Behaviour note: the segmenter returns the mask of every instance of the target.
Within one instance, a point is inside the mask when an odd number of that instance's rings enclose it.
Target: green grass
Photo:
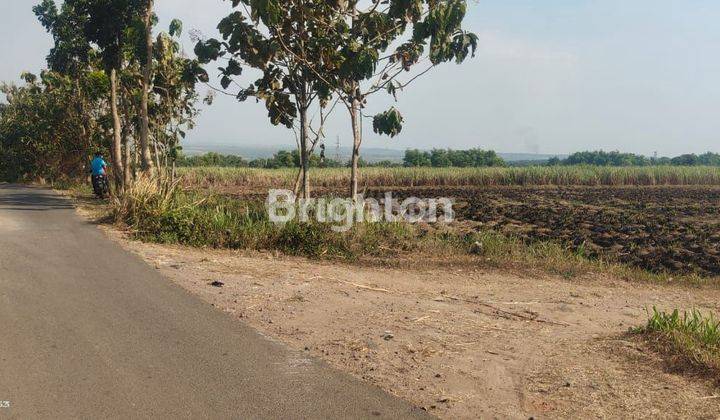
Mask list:
[[[578,185],[586,186],[661,185],[720,185],[720,167],[687,167],[665,166],[640,167],[558,166],[554,167],[461,168],[362,168],[359,182],[361,187],[416,187],[469,186]],[[179,172],[183,178],[183,185],[187,187],[222,187],[271,188],[292,187],[297,173],[293,168],[270,170],[266,169],[201,167],[203,168],[181,168]],[[311,170],[311,182],[314,187],[331,188],[345,188],[349,186],[349,170],[342,168],[320,168]]]
[[[720,382],[720,322],[712,313],[705,315],[696,310],[680,313],[679,309],[670,313],[659,311],[653,307],[653,312],[646,325],[635,330],[635,333],[642,334],[659,350],[666,355],[671,357],[670,361],[677,370],[689,370],[708,374]]]

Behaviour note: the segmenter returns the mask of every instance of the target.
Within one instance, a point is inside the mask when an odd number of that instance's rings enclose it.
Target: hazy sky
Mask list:
[[[408,148],[413,147],[491,148],[503,152],[565,153],[588,149],[620,150],[648,154],[674,155],[686,152],[720,151],[720,3],[714,0],[479,0],[471,3],[466,27],[481,36],[478,57],[460,66],[448,64],[436,69],[399,96],[398,107],[407,119],[403,133],[394,139],[376,137],[366,123],[366,147]],[[259,145],[294,144],[294,138],[288,130],[270,125],[263,105],[250,100],[239,104],[231,98],[217,96],[214,106],[205,108],[189,141],[193,144],[212,143]],[[31,12],[31,6],[40,0],[0,0],[0,80],[16,80],[22,70],[36,71],[42,67],[51,41]],[[174,16],[184,21],[186,30],[195,28],[211,36],[218,21],[231,9],[228,0],[157,0],[161,24],[164,28]],[[339,135],[344,146],[350,142],[349,122],[344,111],[339,110],[327,129],[330,144]],[[385,95],[372,98],[367,113],[374,114],[392,104]],[[186,37],[185,48],[192,52],[192,44]]]

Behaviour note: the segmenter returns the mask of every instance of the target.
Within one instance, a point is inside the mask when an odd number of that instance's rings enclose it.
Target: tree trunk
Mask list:
[[[134,139],[134,143],[132,159],[132,175],[133,181],[137,180],[139,164],[139,148],[137,143],[137,139]]]
[[[160,162],[160,156],[158,146],[158,142],[160,138],[160,133],[158,130],[155,137],[155,141],[153,141],[154,154],[156,167],[158,171],[159,175],[158,179],[160,180],[162,175],[161,167]]]
[[[297,197],[300,192],[302,186],[304,169],[303,170],[303,166],[301,162],[301,166],[296,177],[296,179],[293,190],[294,195]]]
[[[301,128],[300,131],[300,153],[302,172],[302,190],[303,192],[302,197],[305,199],[310,199],[309,166],[308,139],[309,127],[309,123],[307,115],[308,106],[303,103],[299,108]]]
[[[124,172],[122,152],[122,138],[121,123],[118,108],[117,77],[117,73],[116,69],[112,69],[110,73],[111,101],[111,111],[113,122],[113,131],[112,154],[112,167],[117,191],[121,193],[124,191]]]
[[[143,68],[143,80],[142,85],[143,89],[141,101],[140,141],[141,169],[144,174],[152,175],[153,169],[152,159],[149,142],[149,120],[148,109],[150,82],[152,67],[153,44],[151,23],[153,6],[153,0],[147,0],[147,7],[145,13],[144,19],[146,34],[145,33],[146,59]]]
[[[359,83],[355,82],[353,85],[351,105],[350,106],[351,122],[353,134],[353,147],[351,161],[351,177],[350,194],[351,198],[355,203],[358,193],[358,182],[359,170],[358,166],[360,154],[360,148],[362,141],[361,103],[359,98],[360,94],[360,90]],[[358,24],[358,12],[357,3],[355,3],[352,12],[352,28],[355,29]]]
[[[131,178],[132,177],[131,170],[131,151],[129,139],[129,135],[128,130],[123,130],[122,142],[123,152],[123,182],[126,187],[130,185],[132,181]]]
[[[303,180],[303,175],[304,171],[301,163],[295,182],[293,191],[296,197],[299,193],[302,186]],[[318,140],[314,140],[307,154],[308,157],[312,156],[315,150]],[[309,132],[309,126],[306,130],[306,133]]]
[[[83,93],[81,88],[79,79],[75,79],[76,101],[76,111],[79,118],[82,122],[80,126],[80,136],[81,144],[84,150],[92,154],[94,151],[91,142],[91,137],[89,134],[89,120],[91,119],[86,116]],[[87,156],[82,156],[83,169],[87,168]]]
[[[354,98],[352,99],[350,112],[353,135],[353,146],[351,162],[351,175],[350,196],[354,201],[358,194],[358,186],[359,166],[358,168],[360,153],[360,149],[362,141],[362,133],[360,109],[360,103],[358,99]]]
[[[88,127],[89,123],[88,124],[89,119],[86,115],[85,108],[83,93],[81,88],[79,79],[75,79],[75,85],[77,105],[77,111],[78,115],[82,122],[80,127],[81,131],[81,136],[82,144],[89,149],[91,148],[91,144]]]

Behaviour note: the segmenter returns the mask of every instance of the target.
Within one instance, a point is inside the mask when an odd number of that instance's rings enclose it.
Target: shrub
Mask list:
[[[644,327],[635,329],[635,333],[642,334],[659,350],[672,358],[673,367],[682,370],[700,371],[709,374],[720,382],[720,323],[713,314],[705,315],[696,310],[681,313],[677,309],[670,313],[658,311],[657,308],[653,308],[653,313]]]

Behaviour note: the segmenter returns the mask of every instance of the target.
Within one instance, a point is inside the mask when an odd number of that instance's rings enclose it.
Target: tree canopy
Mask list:
[[[160,32],[156,39],[147,37],[158,19],[151,13],[152,0],[66,0],[61,3],[51,0],[43,0],[32,9],[41,24],[53,37],[53,46],[47,56],[48,70],[35,75],[27,74],[23,86],[6,84],[1,87],[8,100],[0,109],[0,170],[5,178],[27,177],[57,179],[81,176],[90,157],[95,150],[112,151],[111,167],[119,187],[129,182],[145,167],[144,160],[153,158],[166,167],[170,167],[179,150],[179,141],[192,126],[198,112],[196,82],[207,79],[207,75],[197,61],[185,57],[177,43],[183,24],[178,20],[171,21],[167,32]],[[144,116],[152,130],[152,143],[148,129],[143,136]],[[149,152],[151,142],[155,153]]]

